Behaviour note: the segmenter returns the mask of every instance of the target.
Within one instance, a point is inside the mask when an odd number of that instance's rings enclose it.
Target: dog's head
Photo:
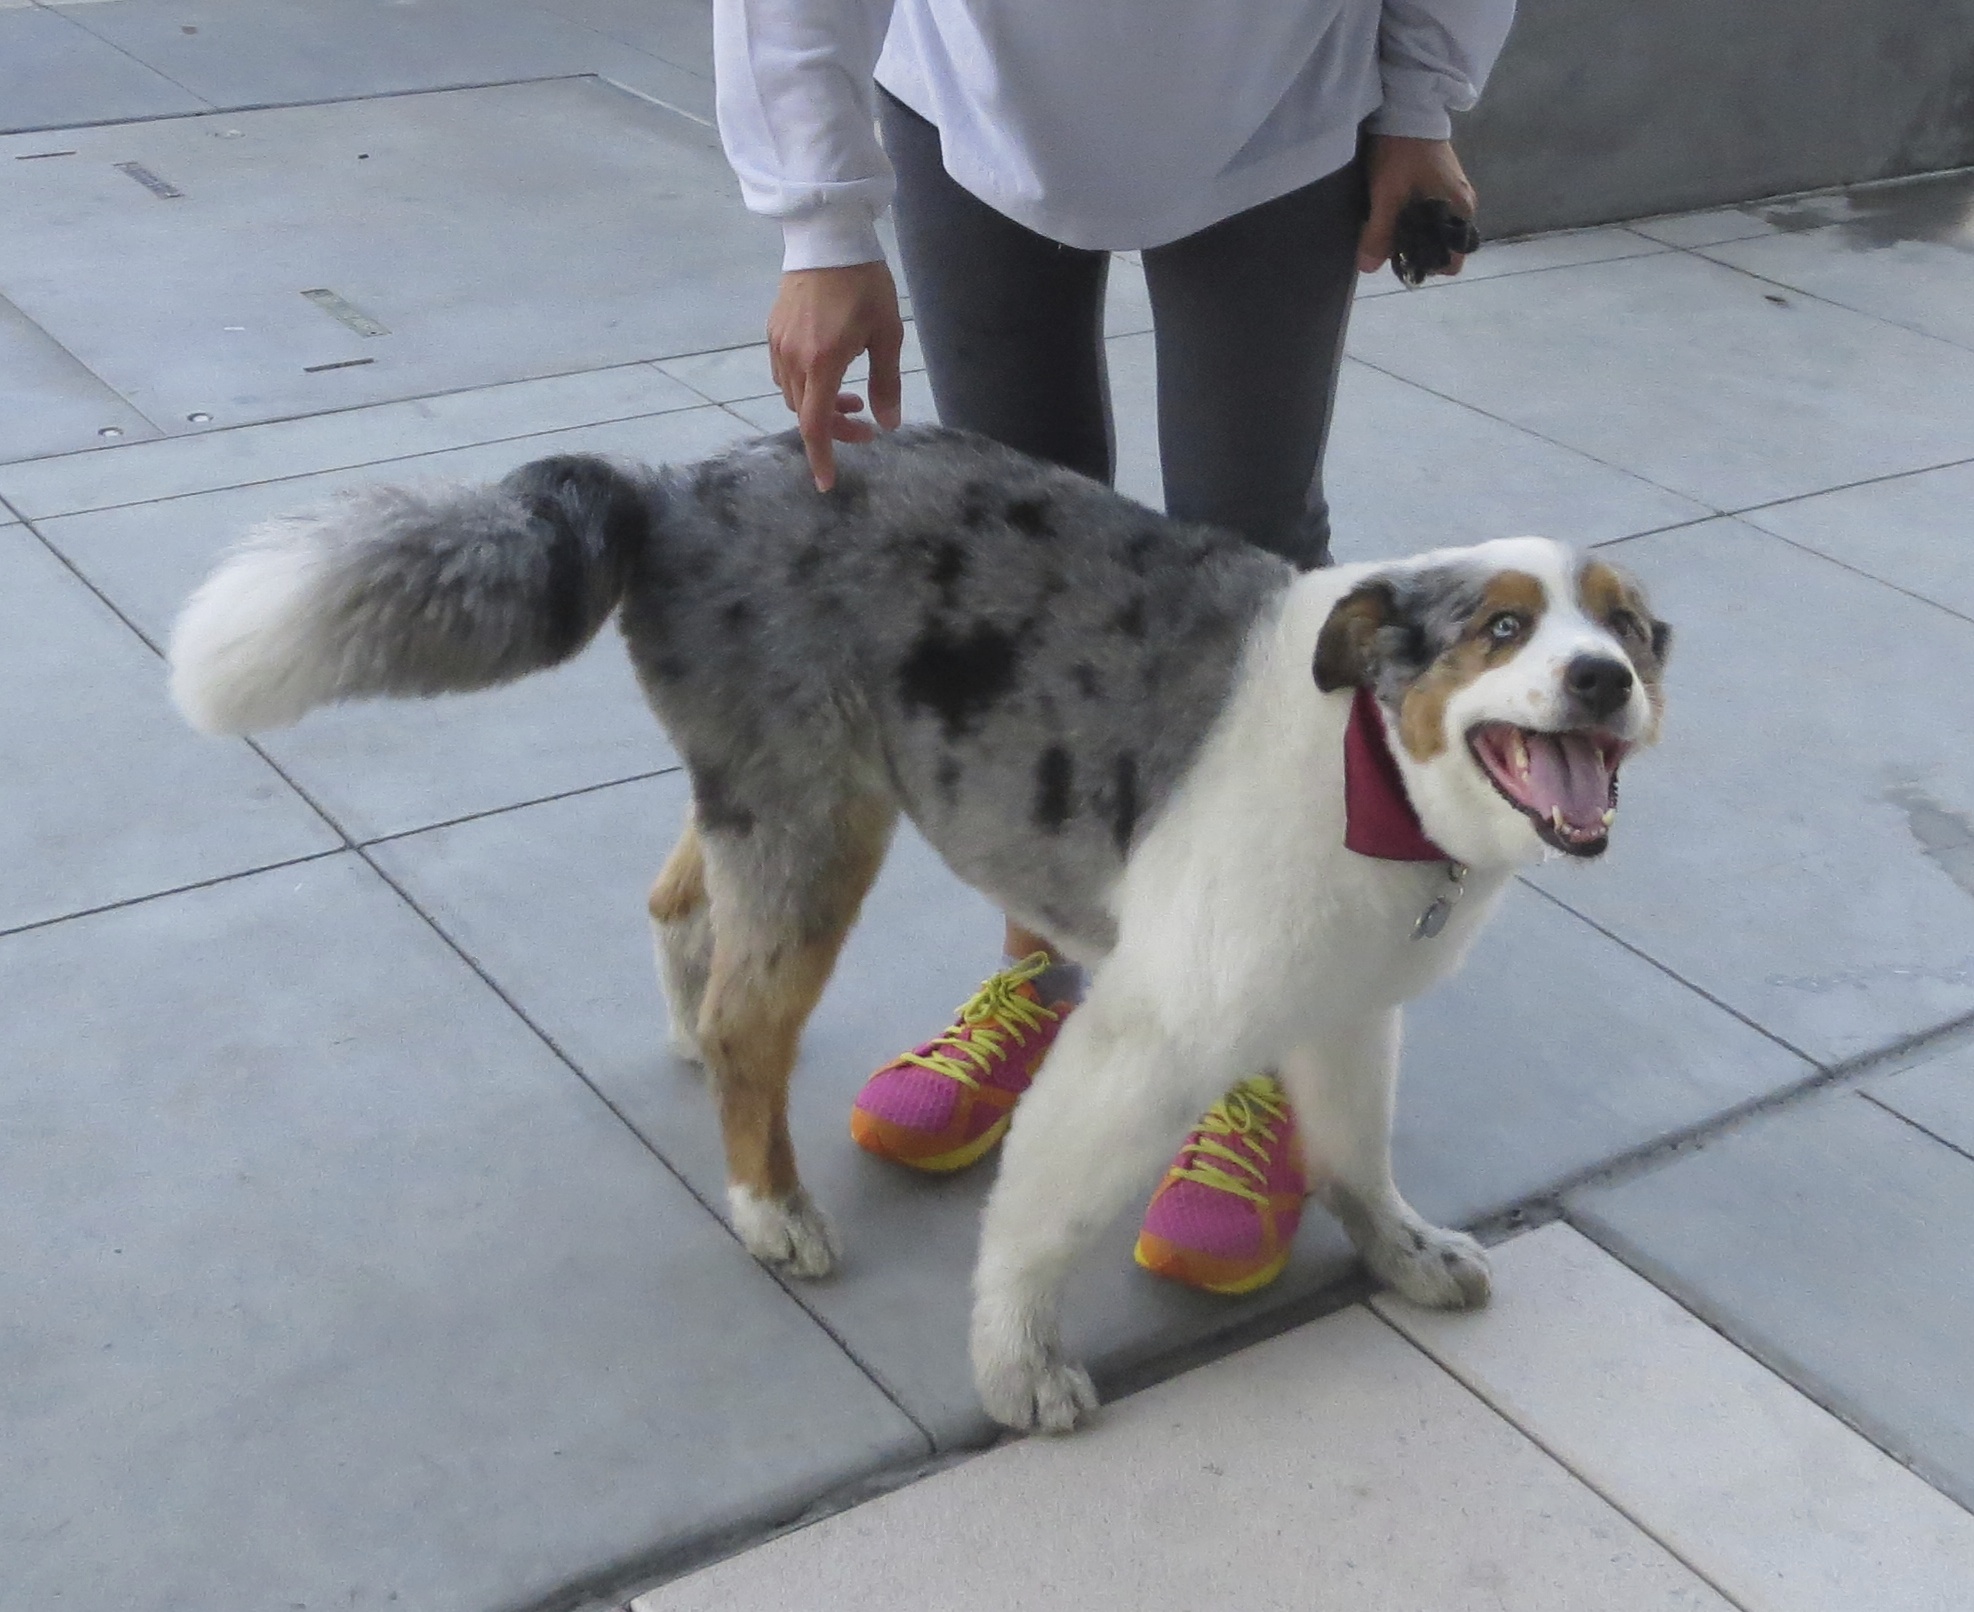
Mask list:
[[[1320,633],[1314,660],[1315,682],[1326,692],[1369,687],[1385,711],[1394,756],[1424,830],[1447,854],[1472,865],[1513,865],[1552,851],[1587,859],[1605,851],[1616,815],[1618,769],[1630,752],[1657,739],[1663,704],[1661,680],[1671,635],[1634,581],[1601,558],[1580,559],[1562,544],[1520,537],[1440,552],[1379,569],[1352,588],[1332,609]]]

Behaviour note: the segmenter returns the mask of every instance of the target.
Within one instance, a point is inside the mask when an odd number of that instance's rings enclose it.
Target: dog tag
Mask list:
[[[1431,939],[1441,933],[1452,911],[1453,903],[1448,897],[1442,896],[1433,901],[1423,912],[1415,925],[1414,939]]]
[[[1449,888],[1430,903],[1416,921],[1413,933],[1414,939],[1432,939],[1442,932],[1455,905],[1463,893],[1466,866],[1453,862],[1448,868]]]

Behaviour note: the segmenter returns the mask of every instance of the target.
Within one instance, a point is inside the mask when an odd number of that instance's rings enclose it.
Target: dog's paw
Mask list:
[[[1413,1303],[1436,1309],[1471,1309],[1486,1305],[1491,1293],[1490,1261],[1475,1239],[1457,1231],[1421,1224],[1397,1227],[1366,1255],[1366,1262],[1377,1277]]]
[[[1036,1430],[1053,1434],[1069,1433],[1097,1410],[1098,1398],[1089,1374],[1081,1367],[1061,1359],[1036,1358],[1002,1362],[986,1368],[976,1363],[976,1383],[984,1407],[995,1422],[1016,1431]]]
[[[996,1422],[1015,1431],[1037,1430],[1053,1434],[1068,1433],[1095,1413],[1099,1399],[1087,1371],[1065,1358],[1055,1340],[1039,1338],[1031,1327],[983,1313],[989,1307],[982,1305],[975,1314],[971,1352],[977,1391],[988,1414]]]
[[[781,1201],[760,1197],[744,1186],[729,1186],[729,1199],[733,1228],[750,1254],[766,1266],[802,1278],[822,1278],[834,1269],[841,1250],[830,1222],[802,1190]]]
[[[677,1058],[685,1062],[703,1067],[707,1061],[696,1035],[673,1019],[669,1026],[667,1041],[669,1051]]]

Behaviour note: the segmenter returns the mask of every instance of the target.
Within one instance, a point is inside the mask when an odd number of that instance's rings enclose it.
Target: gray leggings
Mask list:
[[[1154,316],[1160,452],[1167,509],[1173,516],[1230,527],[1307,569],[1329,563],[1329,520],[1320,475],[1355,280],[1355,249],[1366,207],[1361,165],[1353,162],[1335,174],[1142,255]],[[881,132],[898,177],[895,212],[904,272],[940,418],[1109,483],[1116,459],[1101,317],[1110,254],[1062,246],[1005,217],[960,187],[944,170],[937,127],[879,90]]]

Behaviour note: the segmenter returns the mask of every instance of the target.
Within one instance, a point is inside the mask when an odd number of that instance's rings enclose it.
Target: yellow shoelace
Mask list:
[[[978,1091],[979,1083],[974,1072],[990,1073],[995,1059],[1003,1053],[1009,1040],[1024,1045],[1030,1032],[1061,1016],[1018,990],[1041,975],[1055,961],[1045,952],[1035,952],[1017,964],[992,976],[957,1012],[955,1027],[929,1044],[926,1051],[903,1054],[898,1062],[925,1068]]]
[[[1190,1162],[1173,1170],[1173,1175],[1262,1204],[1268,1203],[1268,1194],[1225,1168],[1229,1163],[1256,1182],[1265,1183],[1269,1149],[1277,1142],[1277,1129],[1291,1122],[1286,1098],[1273,1078],[1264,1076],[1243,1081],[1208,1110],[1183,1151]],[[1218,1138],[1239,1137],[1246,1141],[1248,1152],[1241,1151]],[[1260,1164],[1248,1154],[1259,1154]]]

